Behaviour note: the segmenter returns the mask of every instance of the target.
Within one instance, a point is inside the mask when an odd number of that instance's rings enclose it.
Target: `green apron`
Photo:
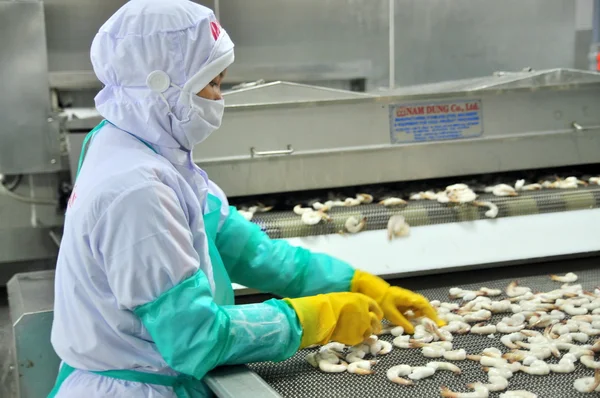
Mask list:
[[[222,203],[218,197],[208,193],[207,202],[207,211],[203,216],[213,274],[215,288],[213,294],[215,303],[219,305],[234,305],[234,294],[229,276],[215,244],[220,218],[220,212]],[[109,370],[105,371],[89,371],[92,373],[121,380],[172,387],[178,398],[191,398],[207,391],[207,387],[200,381],[192,377],[184,375],[172,376],[127,370]],[[56,396],[62,384],[76,369],[63,362],[60,368],[55,385],[47,398],[52,398]],[[108,121],[104,120],[89,133],[84,140],[77,170],[78,175],[90,142],[95,135]],[[148,143],[134,136],[156,153],[158,152]]]

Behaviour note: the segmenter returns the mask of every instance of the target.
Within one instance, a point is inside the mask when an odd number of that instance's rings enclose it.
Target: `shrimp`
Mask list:
[[[451,333],[460,334],[464,334],[469,332],[470,330],[470,325],[464,322],[458,321],[450,321],[447,325],[440,328],[442,330],[444,330]]]
[[[445,351],[443,355],[444,359],[448,360],[457,361],[461,361],[466,359],[466,351],[463,349],[459,349],[457,350],[449,351]]]
[[[319,223],[323,220],[330,220],[329,216],[328,216],[324,213],[321,211],[314,211],[310,210],[312,211],[302,213],[301,217],[301,221],[306,225],[315,225]]]
[[[507,379],[503,377],[499,376],[488,375],[490,376],[488,377],[489,383],[487,384],[483,384],[489,391],[493,392],[502,391],[506,389],[508,387],[509,383]]]
[[[583,307],[576,307],[572,304],[564,304],[559,307],[561,311],[563,311],[568,314],[572,316],[584,315],[588,313],[587,309]]]
[[[517,349],[518,347],[515,343],[516,341],[520,341],[525,340],[526,336],[519,332],[515,332],[515,333],[508,334],[501,337],[500,340],[506,347],[513,349]]]
[[[422,355],[427,358],[442,358],[445,351],[443,348],[435,346],[426,346],[422,348]]]
[[[363,193],[358,193],[360,194],[356,194],[356,198],[363,204],[369,204],[373,202],[373,196],[369,194]]]
[[[423,367],[413,367],[411,373],[407,376],[412,380],[420,380],[431,376],[435,373],[435,369],[425,366],[421,366]]]
[[[367,352],[367,351],[363,349],[362,345],[351,347],[350,351],[346,357],[346,361],[350,363],[358,362],[363,360]]]
[[[441,397],[448,398],[489,398],[489,391],[483,384],[478,383],[468,385],[475,391],[468,393],[464,393],[466,392],[461,393],[452,391],[448,388],[444,386],[441,387]]]
[[[594,361],[594,356],[592,355],[584,355],[579,358],[579,359],[582,364],[587,367],[593,369],[600,369],[600,362],[598,362]]]
[[[527,293],[531,292],[531,289],[528,287],[522,287],[518,285],[518,281],[514,281],[510,283],[506,289],[506,294],[510,297],[516,297],[525,295]]]
[[[570,373],[574,371],[575,370],[575,366],[574,361],[573,361],[569,358],[567,358],[563,357],[559,362],[558,364],[549,364],[549,367],[552,372],[557,373]]]
[[[479,289],[479,291],[484,293],[487,296],[498,296],[502,294],[502,290],[500,289],[493,289],[485,287],[483,287]]]
[[[594,374],[594,377],[587,377],[576,379],[574,382],[574,387],[578,392],[585,393],[597,391],[600,391],[600,370],[597,369]]]
[[[392,215],[388,221],[387,226],[388,240],[392,240],[393,238],[398,237],[408,236],[410,232],[410,227],[408,223],[406,223],[404,216],[400,215]]]
[[[423,318],[422,323],[425,329],[429,334],[437,336],[440,340],[447,341],[451,341],[453,338],[451,334],[450,333],[443,330],[440,330],[435,322],[428,318]]]
[[[317,368],[319,367],[319,363],[318,353],[314,352],[306,355],[305,359],[309,364],[315,368]]]
[[[406,205],[408,203],[401,198],[391,197],[383,200],[379,202],[379,204],[387,207],[394,206]]]
[[[494,301],[487,303],[482,303],[482,309],[485,309],[490,311],[493,313],[498,313],[509,312],[511,308],[511,304],[509,300],[501,300],[499,301]]]
[[[484,367],[483,370],[488,373],[488,377],[501,377],[505,379],[509,379],[513,376],[513,372],[507,367]]]
[[[414,385],[413,381],[406,379],[400,376],[408,376],[412,371],[411,366],[407,365],[397,365],[387,370],[386,377],[391,381],[398,384],[403,385]]]
[[[313,209],[309,208],[301,207],[303,206],[299,204],[295,206],[294,206],[293,210],[295,214],[300,215],[314,211]]]
[[[499,398],[537,398],[539,397],[535,394],[525,390],[514,390],[510,391],[507,391],[499,396]]]
[[[441,370],[445,370],[453,372],[455,374],[461,374],[461,369],[457,366],[451,363],[447,362],[430,362],[425,365],[435,370],[436,371]]]
[[[509,325],[504,322],[499,322],[496,326],[497,331],[500,333],[509,333],[507,334],[518,332],[525,328],[525,324],[517,325]]]
[[[357,206],[361,204],[362,203],[360,199],[356,198],[346,198],[344,201],[344,206],[349,207]]]
[[[351,363],[347,366],[347,371],[350,373],[356,374],[363,375],[373,374],[375,372],[371,370],[371,365],[375,364],[376,362],[377,361],[372,361],[362,360],[364,361],[359,361]]]
[[[325,360],[321,360],[317,363],[319,364],[319,369],[324,372],[329,373],[339,373],[343,372],[347,370],[348,364],[342,360],[340,364],[333,364]]]
[[[485,188],[485,192],[491,192],[493,195],[498,196],[518,196],[518,194],[514,188],[513,187],[506,184],[498,184],[498,185],[491,187],[487,187]]]
[[[345,222],[344,226],[346,231],[347,231],[352,234],[357,233],[364,229],[364,228],[366,224],[366,217],[362,217],[360,220],[354,216],[350,216]]]
[[[392,344],[396,347],[405,349],[409,348],[413,348],[413,346],[410,340],[412,336],[408,335],[403,335],[395,338],[392,342]]]
[[[339,353],[343,352],[346,348],[344,344],[337,342],[330,342],[330,343],[323,345],[319,350],[319,352],[330,351],[338,352]]]
[[[474,334],[482,334],[487,335],[491,334],[496,333],[496,326],[494,325],[487,325],[483,323],[479,323],[472,326],[470,332]]]
[[[490,319],[492,315],[490,311],[486,310],[480,310],[478,311],[466,314],[463,317],[464,321],[468,323],[480,322],[485,321]]]
[[[380,350],[373,355],[385,355],[391,352],[393,348],[392,344],[387,341],[381,340],[379,342],[381,346]]]
[[[499,212],[497,205],[490,201],[474,201],[473,204],[478,207],[486,207],[489,209],[484,213],[486,217],[491,218],[496,218]]]
[[[541,360],[537,360],[539,361],[535,361],[529,366],[521,366],[521,371],[531,375],[546,375],[550,373],[550,369],[549,365],[545,362]]]
[[[575,273],[569,272],[563,276],[555,275],[554,274],[550,275],[550,278],[554,281],[566,283],[572,283],[577,281],[578,277]]]

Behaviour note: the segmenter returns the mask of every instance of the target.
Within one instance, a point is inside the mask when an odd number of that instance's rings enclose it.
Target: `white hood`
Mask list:
[[[94,38],[91,49],[91,61],[97,77],[105,86],[95,98],[96,107],[101,115],[116,126],[152,144],[165,148],[181,148],[189,151],[198,143],[196,139],[177,127],[177,119],[185,118],[190,109],[189,94],[198,92],[234,61],[233,44],[226,32],[220,26],[212,10],[187,0],[130,0],[105,23]],[[164,71],[172,83],[184,89],[170,87],[163,94],[170,107],[145,84],[150,73],[157,70]]]

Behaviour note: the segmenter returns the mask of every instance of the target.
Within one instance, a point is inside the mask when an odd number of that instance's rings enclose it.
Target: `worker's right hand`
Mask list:
[[[383,312],[374,300],[362,294],[345,292],[341,293],[332,293],[294,299],[284,299],[295,311],[300,321],[303,331],[300,348],[316,344],[322,345],[332,341],[340,342],[346,345],[355,345],[360,343],[371,335],[380,331]]]

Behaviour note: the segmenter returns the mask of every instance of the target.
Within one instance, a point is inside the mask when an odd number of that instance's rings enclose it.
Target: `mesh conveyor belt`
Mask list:
[[[394,214],[402,214],[411,226],[428,225],[484,219],[488,219],[484,213],[489,209],[468,204],[461,205],[447,204],[441,204],[434,201],[424,200],[420,201],[409,201],[408,206],[388,207],[374,204],[351,207],[335,207],[328,213],[332,218],[332,222],[323,222],[317,225],[311,226],[304,225],[301,221],[301,217],[291,211],[283,212],[256,213],[252,221],[259,225],[270,237],[275,239],[318,235],[335,234],[344,229],[344,223],[349,216],[366,217],[367,223],[364,230],[375,230],[386,229],[388,218]],[[591,186],[568,190],[547,189],[540,191],[522,192],[518,197],[497,197],[490,194],[483,194],[479,195],[478,201],[491,201],[497,205],[499,209],[498,218],[593,208],[600,207],[600,186]]]
[[[451,361],[462,369],[462,375],[456,376],[449,372],[440,371],[430,378],[418,381],[412,386],[401,386],[391,383],[386,376],[386,369],[399,364],[408,364],[414,366],[423,366],[430,361],[444,361],[444,359],[430,359],[423,357],[419,349],[403,350],[395,347],[390,354],[378,357],[379,363],[373,368],[377,373],[370,375],[358,375],[346,373],[334,374],[327,374],[311,367],[304,359],[307,353],[315,350],[303,350],[290,359],[280,363],[259,363],[248,365],[283,397],[413,397],[439,397],[440,386],[445,385],[454,391],[469,391],[465,385],[474,382],[487,382],[487,376],[478,363],[469,360],[461,361]],[[575,372],[568,374],[551,373],[547,376],[532,376],[518,371],[509,381],[509,390],[523,389],[536,393],[540,398],[600,396],[600,393],[592,394],[581,394],[572,388],[575,378],[593,376],[593,371],[578,363]],[[510,351],[500,341],[501,334],[497,333],[494,339],[483,336],[472,335],[454,336],[454,349],[464,348],[468,354],[477,354],[487,347],[496,347],[505,352]],[[545,275],[525,277],[518,279],[521,285],[530,287],[535,291],[549,291],[560,287],[560,283],[552,281]],[[583,289],[591,290],[600,284],[600,268],[576,271]],[[448,292],[449,286],[425,289],[419,291],[431,300],[449,301]],[[462,288],[476,290],[483,286],[504,289],[513,279],[501,279],[483,283],[458,285]],[[505,314],[493,316],[491,323],[497,323]],[[547,359],[548,363],[558,363],[557,359]],[[501,393],[491,393],[490,398],[496,398]],[[388,341],[392,342],[392,336],[381,336]],[[500,296],[492,299],[499,300],[505,296]],[[564,273],[571,271],[565,266]]]

